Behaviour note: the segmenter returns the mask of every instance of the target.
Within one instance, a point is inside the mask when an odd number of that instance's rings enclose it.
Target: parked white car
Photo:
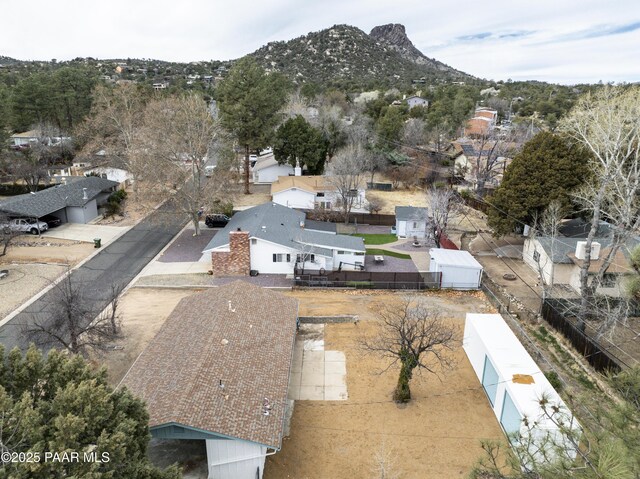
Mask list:
[[[13,219],[6,222],[0,224],[0,228],[4,231],[8,230],[9,231],[17,232],[30,233],[35,235],[43,232],[48,230],[48,226],[46,222],[40,221],[33,219],[17,218],[19,219]]]

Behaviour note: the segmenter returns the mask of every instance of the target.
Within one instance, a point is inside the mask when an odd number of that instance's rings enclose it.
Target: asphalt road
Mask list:
[[[71,273],[71,282],[81,289],[83,298],[90,303],[91,310],[102,310],[108,303],[112,285],[125,286],[139,273],[186,224],[184,216],[176,212],[171,202],[167,202],[117,240],[102,249],[98,254]],[[23,332],[34,320],[47,321],[55,294],[60,294],[53,288],[19,314],[0,328],[0,341],[7,351],[17,346],[25,350],[29,343]]]

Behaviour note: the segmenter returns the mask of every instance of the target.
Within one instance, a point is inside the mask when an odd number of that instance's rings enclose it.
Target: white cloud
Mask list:
[[[640,81],[640,66],[635,60],[640,41],[640,3],[635,0],[563,0],[540,0],[533,2],[498,0],[488,3],[471,1],[425,2],[421,0],[349,0],[262,0],[184,0],[180,2],[165,0],[111,0],[107,2],[89,2],[78,0],[59,0],[54,3],[42,0],[31,0],[26,4],[7,2],[0,20],[0,54],[23,59],[69,59],[80,56],[103,58],[147,57],[178,61],[236,58],[251,52],[270,41],[285,40],[340,23],[352,24],[367,32],[376,25],[388,23],[403,23],[410,38],[421,51],[456,68],[477,76],[496,79],[537,79],[567,83],[586,81]]]

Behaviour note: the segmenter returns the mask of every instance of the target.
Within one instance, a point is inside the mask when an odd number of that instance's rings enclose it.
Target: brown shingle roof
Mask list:
[[[332,191],[336,189],[333,185],[329,184],[324,176],[280,176],[276,182],[272,183],[271,188],[271,194],[277,193],[294,187],[302,190],[311,192],[313,193],[327,191]]]
[[[202,292],[182,299],[153,340],[134,364],[123,380],[123,384],[147,403],[150,427],[174,423],[279,449],[281,444],[290,368],[296,330],[297,300],[241,281],[236,281],[227,285]],[[267,397],[271,408],[269,415],[263,415],[263,399]]]

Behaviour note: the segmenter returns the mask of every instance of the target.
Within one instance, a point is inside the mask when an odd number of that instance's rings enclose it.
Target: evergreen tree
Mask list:
[[[328,142],[323,135],[321,131],[311,126],[300,114],[294,118],[289,119],[279,127],[276,133],[273,148],[275,158],[281,164],[288,163],[295,167],[298,160],[301,167],[306,166],[309,173],[316,174],[321,174],[323,171],[328,148]]]
[[[228,75],[217,90],[217,94],[220,101],[220,117],[222,125],[234,135],[245,150],[245,194],[249,194],[249,169],[250,163],[249,156],[251,151],[258,151],[270,145],[274,131],[280,120],[279,112],[285,103],[288,85],[284,77],[277,73],[267,74],[256,62],[252,57],[245,57],[234,64]]]
[[[582,184],[588,176],[588,152],[566,138],[549,132],[541,132],[525,144],[521,152],[514,157],[513,161],[506,170],[501,184],[487,201],[495,207],[490,209],[488,215],[488,224],[498,236],[511,233],[523,223],[531,225],[535,217],[540,217],[549,204],[557,199],[564,208],[570,207],[570,192]]]
[[[25,479],[43,479],[69,477],[98,479],[115,478],[130,479],[139,478],[176,479],[181,476],[175,466],[163,471],[152,466],[145,455],[149,439],[148,418],[143,402],[135,398],[125,389],[114,390],[108,385],[105,369],[95,372],[78,356],[71,356],[52,350],[46,358],[32,345],[24,356],[16,347],[5,358],[4,349],[0,345],[0,444],[3,460],[0,470],[0,478]],[[77,461],[63,461],[45,460],[45,452],[53,453],[76,452],[80,455]],[[6,453],[26,453],[33,461],[4,461]],[[86,460],[84,453],[92,454],[98,460]]]

